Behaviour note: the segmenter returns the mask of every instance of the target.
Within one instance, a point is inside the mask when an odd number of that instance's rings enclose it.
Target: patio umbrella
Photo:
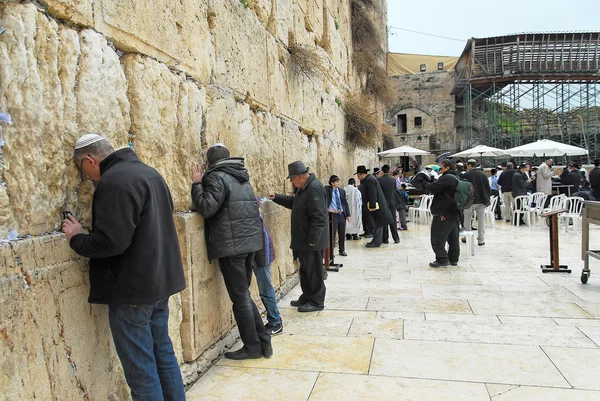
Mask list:
[[[430,164],[430,165],[425,166],[425,168],[431,168],[432,170],[439,171],[441,169],[439,165],[434,164]]]
[[[410,146],[405,145],[399,147],[383,151],[378,153],[379,156],[385,157],[404,156],[424,155],[431,154],[428,152],[420,149],[414,148]]]
[[[504,150],[484,145],[478,145],[476,147],[462,151],[458,153],[452,155],[452,157],[463,157],[468,158],[475,157],[479,157],[481,165],[482,163],[482,157],[492,157],[503,156],[507,155],[506,151]]]
[[[440,163],[444,160],[450,157],[450,156],[452,152],[445,152],[441,154],[435,159],[436,163]]]
[[[588,155],[588,150],[574,146],[561,143],[546,139],[542,139],[535,142],[520,146],[505,150],[506,153],[512,156],[526,157],[541,156],[565,156]]]

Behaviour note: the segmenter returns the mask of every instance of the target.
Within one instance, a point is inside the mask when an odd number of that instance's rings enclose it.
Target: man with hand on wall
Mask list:
[[[323,310],[326,291],[324,282],[323,251],[328,245],[329,239],[327,203],[327,197],[325,189],[314,173],[308,173],[308,169],[302,161],[297,161],[288,165],[288,177],[295,188],[293,196],[271,193],[269,195],[269,199],[280,205],[292,210],[291,219],[291,243],[290,247],[298,257],[300,264],[299,274],[302,293],[298,300],[291,301],[291,305],[298,308],[298,312],[311,312]]]
[[[347,202],[345,190],[341,188],[341,181],[339,177],[335,175],[332,175],[329,180],[329,186],[326,187],[328,209],[330,220],[330,259],[333,259],[334,255],[335,239],[337,234],[339,245],[339,256],[347,256],[345,249],[345,244],[346,222],[350,222],[351,220],[350,210]]]
[[[244,346],[236,351],[224,353],[226,358],[236,360],[267,358],[272,357],[271,337],[267,333],[260,314],[251,296],[249,289],[252,277],[252,265],[256,252],[263,248],[263,227],[259,214],[259,207],[253,190],[250,185],[248,172],[244,165],[244,158],[230,157],[230,152],[224,145],[219,143],[209,148],[206,154],[208,171],[203,175],[197,163],[192,165],[192,199],[194,207],[205,218],[205,237],[209,261],[218,260],[219,264],[232,305],[233,312]]]
[[[107,139],[95,134],[85,134],[75,143],[74,159],[81,171],[97,183],[93,198],[92,221],[93,231],[88,235],[72,215],[63,221],[62,229],[72,249],[80,255],[90,258],[90,288],[89,303],[109,304],[109,322],[114,342],[133,400],[186,400],[181,373],[168,332],[168,301],[170,296],[186,288],[177,234],[173,218],[173,204],[170,192],[164,180],[156,170],[140,161],[131,147],[115,151]]]

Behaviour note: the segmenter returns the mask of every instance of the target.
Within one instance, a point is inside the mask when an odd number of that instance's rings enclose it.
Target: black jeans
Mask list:
[[[499,190],[491,190],[491,195],[494,195],[498,197],[498,200],[496,204],[496,208],[494,212],[496,220],[497,219],[502,219],[501,207],[500,203],[499,194],[500,196]]]
[[[330,213],[330,222],[329,220],[330,228],[330,259],[332,259],[334,255],[335,242],[336,234],[338,235],[339,251],[345,251],[346,229],[346,216],[343,212],[339,214]]]
[[[250,353],[260,353],[263,348],[271,344],[271,338],[266,332],[261,316],[254,302],[251,297],[249,289],[252,277],[252,262],[254,258],[254,253],[244,254],[221,258],[219,260],[219,264],[230,299],[233,304],[233,312],[243,344],[247,348]]]
[[[324,301],[326,292],[326,288],[324,282],[323,251],[297,251],[298,257],[300,263],[300,267],[299,271],[302,294],[298,300],[303,304],[309,303],[314,306],[320,307],[324,307]]]
[[[446,216],[434,215],[431,227],[431,242],[432,248],[435,253],[437,262],[444,264],[449,262],[454,263],[458,262],[460,253],[459,236],[459,216],[454,214]],[[450,248],[447,252],[445,248],[446,242],[447,242]]]
[[[375,245],[381,245],[382,243],[383,231],[384,227],[378,227],[374,229],[373,236],[371,243],[372,243]],[[385,228],[386,228],[387,231],[387,225]]]
[[[395,242],[399,242],[399,237],[397,225],[397,220],[396,216],[397,214],[395,208],[389,208],[390,212],[394,220],[394,223],[392,224],[387,225],[383,227],[382,237],[382,241],[385,242],[389,242],[389,232],[391,229],[392,235],[392,237]],[[389,226],[389,231],[388,229]]]

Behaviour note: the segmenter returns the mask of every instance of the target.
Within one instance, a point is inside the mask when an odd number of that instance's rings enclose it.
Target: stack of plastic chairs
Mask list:
[[[433,199],[433,195],[425,195],[421,197],[421,202],[419,206],[415,211],[416,215],[415,218],[419,220],[417,221],[422,224],[426,224],[430,223],[432,219],[432,215],[430,210],[432,201]]]

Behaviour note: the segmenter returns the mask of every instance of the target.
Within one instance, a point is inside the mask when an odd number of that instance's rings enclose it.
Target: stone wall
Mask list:
[[[0,26],[6,30],[0,36],[0,112],[10,113],[15,124],[2,126],[4,143],[0,167],[0,239],[15,231],[20,239],[0,243],[0,400],[129,400],[128,391],[111,341],[105,305],[87,305],[88,282],[87,262],[72,252],[59,230],[62,210],[70,210],[89,227],[94,183],[81,180],[71,154],[74,142],[82,133],[93,132],[106,136],[118,149],[130,144],[142,160],[160,170],[171,188],[177,211],[175,216],[188,288],[171,299],[170,331],[188,383],[200,369],[217,356],[234,325],[230,305],[217,265],[207,261],[202,218],[190,211],[190,162],[200,160],[208,145],[223,141],[235,155],[244,156],[256,194],[263,197],[270,191],[291,192],[291,185],[285,180],[287,163],[303,159],[324,182],[333,173],[347,180],[358,164],[373,165],[375,151],[351,149],[345,143],[343,110],[335,103],[357,89],[358,80],[351,65],[349,0],[248,0],[248,9],[238,0],[156,0],[50,0],[0,3]],[[288,282],[296,271],[289,248],[289,211],[267,202],[262,211],[275,240],[278,257],[271,271],[276,289]],[[321,56],[327,74],[320,80],[293,73],[287,48],[292,42],[311,47]]]
[[[455,150],[457,145],[455,122],[455,100],[451,92],[454,85],[454,71],[436,71],[402,75],[393,77],[398,95],[395,103],[386,110],[386,121],[395,146],[408,145],[421,149],[439,153]],[[402,132],[402,128],[398,119],[398,115],[406,115],[407,121],[406,132]],[[415,126],[415,118],[421,118],[421,126]]]

